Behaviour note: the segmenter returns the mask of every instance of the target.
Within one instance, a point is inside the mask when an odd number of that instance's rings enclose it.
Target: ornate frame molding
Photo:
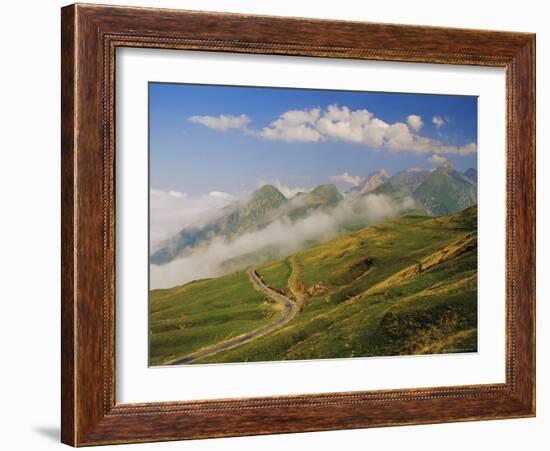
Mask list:
[[[62,441],[73,446],[321,430],[534,416],[535,408],[535,36],[530,34],[345,22],[84,5],[71,5],[62,9],[62,420]],[[506,384],[373,391],[207,401],[186,401],[140,404],[117,404],[115,397],[115,163],[115,68],[117,47],[141,47],[224,52],[253,53],[505,67],[507,104],[506,263]]]

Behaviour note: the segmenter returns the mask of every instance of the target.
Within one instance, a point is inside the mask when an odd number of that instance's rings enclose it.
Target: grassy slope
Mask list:
[[[299,315],[284,327],[255,341],[205,359],[201,362],[224,362],[341,357],[471,351],[476,351],[477,333],[477,238],[476,234],[477,214],[476,206],[456,214],[437,218],[409,216],[339,237],[329,242],[309,248],[295,255],[301,266],[300,278],[306,290],[319,282],[328,290],[321,294],[307,299]],[[293,268],[288,258],[258,268],[265,282],[282,291],[289,291],[288,280]]]
[[[290,262],[288,258],[284,258],[267,264],[262,267],[262,275],[264,283],[278,291],[288,293],[287,282],[292,270]]]
[[[245,272],[238,272],[220,278],[198,281],[170,289],[152,291],[150,305],[150,365],[164,364],[175,358],[187,355],[201,348],[255,329],[274,320],[280,313],[274,305],[266,303],[264,295],[253,288]]]

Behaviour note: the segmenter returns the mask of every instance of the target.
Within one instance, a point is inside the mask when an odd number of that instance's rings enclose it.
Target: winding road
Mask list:
[[[227,350],[251,341],[267,334],[288,323],[295,316],[298,311],[297,304],[287,297],[265,285],[257,273],[254,268],[250,268],[247,273],[252,284],[255,289],[266,294],[268,298],[279,304],[282,309],[283,315],[273,322],[252,331],[201,349],[182,358],[176,359],[168,364],[175,365],[190,363],[198,359],[213,355],[221,351]]]

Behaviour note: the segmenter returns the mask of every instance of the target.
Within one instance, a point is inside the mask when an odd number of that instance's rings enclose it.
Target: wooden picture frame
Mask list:
[[[535,34],[490,31],[195,12],[171,10],[83,5],[76,4],[62,8],[62,373],[62,442],[75,446],[188,439],[463,421],[527,417],[535,416]],[[408,389],[258,398],[163,402],[140,404],[118,404],[115,398],[115,164],[114,126],[115,50],[119,47],[138,47],[244,53],[503,67],[506,71],[506,212],[506,383],[500,384]]]

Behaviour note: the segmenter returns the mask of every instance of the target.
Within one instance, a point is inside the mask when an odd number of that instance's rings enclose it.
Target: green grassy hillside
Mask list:
[[[283,327],[247,343],[193,362],[200,363],[281,360],[477,351],[477,206],[452,215],[439,217],[407,216],[341,236],[329,242],[313,246],[287,258],[268,263],[256,269],[264,283],[299,303],[299,313]],[[235,333],[269,320],[269,315],[276,315],[273,307],[264,303],[261,293],[253,291],[243,272],[233,275],[172,289],[153,292],[152,309],[152,364],[169,360],[176,354],[182,355],[216,339],[223,340],[225,334]],[[191,324],[166,336],[158,328],[176,321],[183,310],[200,318],[202,322]],[[210,325],[210,318],[222,318],[215,326]]]
[[[273,305],[267,302],[264,295],[253,288],[245,272],[240,272],[215,279],[209,279],[192,282],[183,286],[151,292],[149,312],[150,354],[149,361],[151,365],[165,364],[176,358],[184,356],[204,347],[256,329],[276,319],[280,314],[279,310]]]

